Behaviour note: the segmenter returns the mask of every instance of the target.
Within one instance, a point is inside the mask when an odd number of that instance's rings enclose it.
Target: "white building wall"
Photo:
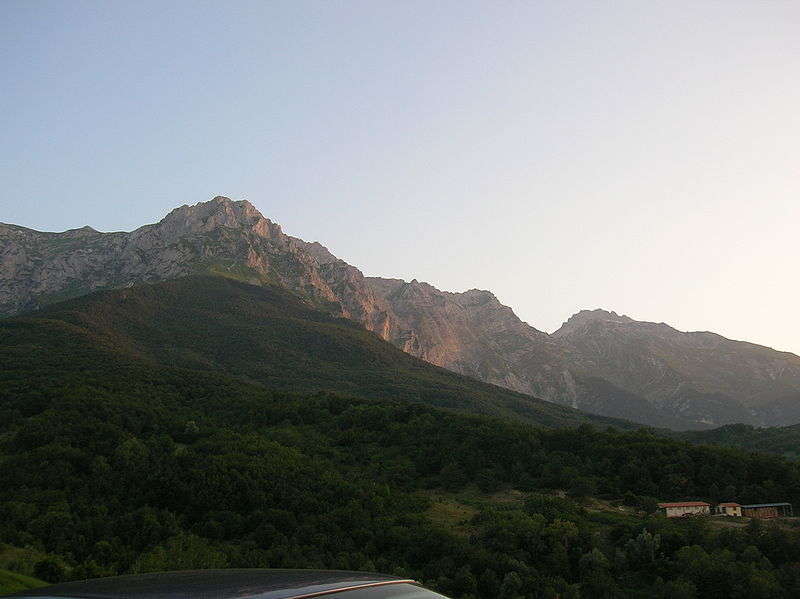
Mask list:
[[[682,506],[680,507],[669,507],[665,508],[667,517],[680,517],[689,514],[709,514],[709,506]]]

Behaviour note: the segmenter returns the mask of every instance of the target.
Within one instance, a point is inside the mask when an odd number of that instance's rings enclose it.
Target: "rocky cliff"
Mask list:
[[[0,224],[0,315],[11,315],[88,292],[203,273],[216,273],[254,283],[276,283],[298,294],[312,304],[354,320],[409,353],[445,368],[511,389],[595,413],[676,428],[743,422],[755,424],[789,424],[800,421],[800,357],[747,343],[731,341],[711,333],[683,333],[663,324],[645,323],[602,310],[579,312],[551,336],[524,323],[489,291],[443,292],[424,282],[367,277],[319,244],[289,236],[248,202],[217,197],[208,202],[176,208],[161,221],[129,232],[101,233],[88,227],[59,233],[40,232],[13,225]]]
[[[433,363],[495,384],[563,403],[573,405],[576,401],[563,347],[546,334],[521,321],[510,308],[501,304],[491,292],[475,289],[460,293],[443,292],[428,284],[413,280],[409,283],[398,279],[368,278],[367,283],[377,297],[385,301],[392,322],[387,339],[406,351]]]
[[[311,244],[284,234],[280,226],[265,218],[249,202],[217,197],[208,202],[176,208],[158,223],[144,226],[131,232],[101,233],[87,227],[61,233],[44,233],[12,225],[0,224],[0,314],[13,314],[95,290],[175,278],[201,272],[219,273],[254,282],[272,282],[297,292],[317,303],[333,305],[346,316],[367,322],[373,314],[368,311],[369,297],[354,307],[353,314],[339,304],[339,294],[331,288],[331,284],[347,286],[348,280],[358,287],[361,274],[355,268],[331,264],[330,270],[337,271],[334,278],[323,268]]]

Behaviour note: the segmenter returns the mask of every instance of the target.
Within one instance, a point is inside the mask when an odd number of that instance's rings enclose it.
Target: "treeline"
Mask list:
[[[715,528],[702,521],[672,522],[656,517],[595,512],[582,506],[583,496],[617,497],[645,510],[661,499],[785,500],[800,504],[800,469],[781,458],[665,440],[645,431],[624,433],[590,428],[547,430],[486,418],[457,415],[409,403],[343,398],[328,394],[304,396],[270,392],[212,373],[108,364],[87,372],[51,372],[49,376],[31,377],[20,371],[3,371],[0,381],[0,543],[33,548],[47,556],[30,565],[30,574],[52,581],[123,573],[200,567],[295,567],[375,570],[412,576],[456,598],[611,597],[800,597],[800,535],[779,527]],[[505,504],[480,500],[465,521],[446,526],[430,517],[431,489],[454,498],[471,491],[485,498],[510,488],[523,492],[524,501]],[[552,496],[556,489],[567,490],[569,498]]]
[[[800,425],[796,425],[784,427],[772,427],[760,428],[744,424],[730,424],[711,430],[676,433],[676,435],[695,443],[713,444],[781,455],[794,460],[800,459]]]

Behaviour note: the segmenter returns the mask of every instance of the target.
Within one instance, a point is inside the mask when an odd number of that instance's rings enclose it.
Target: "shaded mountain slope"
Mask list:
[[[26,369],[26,363],[45,364],[52,360],[75,361],[83,354],[83,368],[91,369],[98,353],[110,356],[119,363],[174,367],[207,372],[219,372],[279,390],[298,392],[333,391],[357,396],[411,401],[466,412],[515,418],[546,426],[566,426],[589,422],[605,425],[631,426],[621,421],[593,416],[474,380],[431,365],[404,353],[353,322],[317,310],[286,290],[275,286],[255,286],[223,277],[197,276],[103,292],[59,303],[34,313],[0,321],[0,350],[5,366]]]
[[[580,311],[551,336],[569,348],[573,369],[601,378],[644,398],[664,412],[686,420],[710,424],[731,423],[772,424],[797,422],[800,418],[800,356],[745,342],[731,340],[710,332],[681,332],[663,323],[642,322],[604,310]]]

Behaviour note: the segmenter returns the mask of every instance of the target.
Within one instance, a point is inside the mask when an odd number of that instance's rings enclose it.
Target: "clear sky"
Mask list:
[[[577,309],[603,307],[641,319],[667,322],[683,330],[707,330],[800,353],[800,32],[800,3],[793,1],[483,1],[215,2],[4,0],[0,5],[0,220],[43,230],[62,230],[88,224],[100,230],[127,230],[158,220],[173,207],[222,195],[248,199],[291,234],[320,242],[367,274],[421,279],[447,290],[488,288],[533,326],[550,332]]]

